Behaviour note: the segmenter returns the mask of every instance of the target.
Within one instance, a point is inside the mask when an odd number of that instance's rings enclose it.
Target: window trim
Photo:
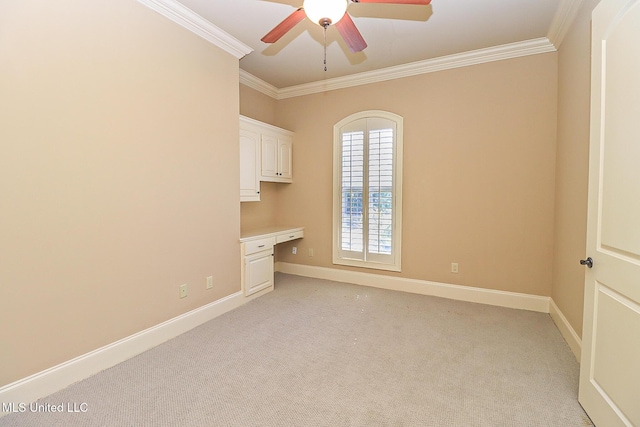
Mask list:
[[[399,272],[401,268],[402,224],[402,192],[403,138],[403,118],[397,114],[380,110],[368,110],[349,115],[334,125],[333,146],[333,239],[332,247],[333,257],[333,264]],[[342,182],[342,144],[341,129],[352,122],[369,118],[381,118],[395,122],[396,128],[394,144],[394,196],[393,241],[392,245],[393,263],[383,263],[370,260],[362,260],[340,257],[340,246]]]

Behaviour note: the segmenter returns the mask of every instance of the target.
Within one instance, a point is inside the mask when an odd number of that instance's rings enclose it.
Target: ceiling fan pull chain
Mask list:
[[[327,69],[327,58],[326,60],[327,54],[326,56],[327,51],[326,34],[327,26],[322,27],[324,28],[324,70],[326,73]]]

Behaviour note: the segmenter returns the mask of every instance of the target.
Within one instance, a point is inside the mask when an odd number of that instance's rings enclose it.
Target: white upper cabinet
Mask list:
[[[260,201],[260,181],[287,183],[292,183],[292,150],[293,132],[245,117],[240,115],[240,202]]]
[[[261,165],[261,181],[267,181],[292,183],[292,139],[288,134],[264,133],[261,139],[261,150],[262,154]]]

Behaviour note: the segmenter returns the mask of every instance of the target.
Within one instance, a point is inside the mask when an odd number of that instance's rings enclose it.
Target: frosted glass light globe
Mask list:
[[[319,25],[323,26],[322,21],[326,18],[330,19],[332,25],[333,24],[337,23],[345,14],[347,7],[347,0],[304,0],[303,7],[306,14],[311,21]]]

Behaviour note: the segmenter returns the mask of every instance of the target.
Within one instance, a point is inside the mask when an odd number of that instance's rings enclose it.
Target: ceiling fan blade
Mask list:
[[[400,4],[421,5],[429,5],[431,2],[431,0],[352,0],[353,2],[358,3],[375,3],[396,4]]]
[[[356,53],[364,50],[367,46],[367,44],[352,20],[348,13],[345,13],[344,17],[334,25],[351,51],[351,52]]]
[[[277,41],[289,31],[297,24],[304,19],[306,15],[303,8],[299,8],[286,18],[260,40],[266,43],[274,43]]]

